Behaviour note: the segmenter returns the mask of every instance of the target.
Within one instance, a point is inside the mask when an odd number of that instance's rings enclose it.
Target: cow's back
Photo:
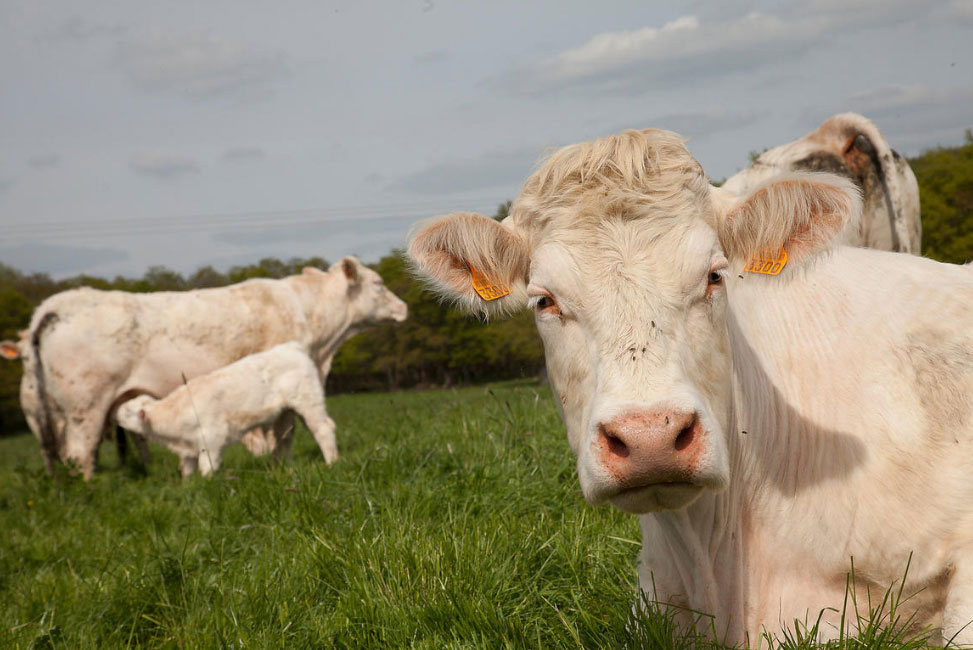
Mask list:
[[[60,294],[43,303],[35,315],[35,325],[49,312],[57,315],[42,336],[41,352],[45,367],[49,369],[48,387],[57,402],[86,409],[93,393],[147,393],[160,398],[189,379],[221,367],[247,355],[295,338],[307,344],[310,337],[298,299],[285,282],[259,279],[227,287],[183,292],[162,292],[146,294],[81,289]]]

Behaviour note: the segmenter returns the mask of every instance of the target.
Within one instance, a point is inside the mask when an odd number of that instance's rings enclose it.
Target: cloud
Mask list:
[[[486,85],[499,87],[513,93],[530,95],[581,89],[637,95],[666,84],[695,83],[704,78],[740,71],[750,72],[759,67],[798,57],[848,29],[895,24],[924,12],[923,8],[904,0],[812,0],[776,14],[752,12],[743,16],[706,23],[694,15],[683,16],[660,26],[597,34],[581,45],[544,60],[523,65],[498,78],[487,80]]]
[[[116,263],[129,258],[129,253],[125,249],[109,248],[87,248],[27,242],[19,245],[0,248],[0,259],[5,264],[24,272],[45,272],[57,275],[80,273],[106,263]]]
[[[169,34],[127,39],[118,45],[115,55],[118,63],[128,81],[135,87],[146,92],[176,94],[196,99],[203,99],[227,96],[242,99],[253,99],[272,92],[272,85],[287,74],[287,67],[283,53],[260,50],[253,46],[208,33]]]
[[[241,146],[239,147],[232,147],[226,150],[222,155],[223,160],[229,162],[237,162],[261,159],[266,157],[266,153],[263,149],[256,147]]]
[[[199,172],[199,167],[193,159],[178,153],[162,149],[139,152],[130,162],[128,167],[137,173],[164,179],[171,179]]]
[[[82,42],[104,37],[116,38],[127,32],[126,28],[118,24],[93,23],[79,15],[72,15],[63,20],[50,32],[44,36],[40,37],[40,40],[56,40]]]
[[[730,111],[720,108],[707,111],[688,113],[676,113],[647,119],[643,122],[626,124],[612,130],[612,133],[634,128],[638,129],[648,127],[668,129],[689,138],[700,139],[719,133],[749,126],[768,115],[767,111],[752,110],[748,111]]]
[[[527,176],[544,150],[540,147],[529,147],[512,150],[487,152],[473,159],[445,161],[404,176],[391,184],[391,189],[423,194],[451,193],[506,186],[519,186]]]
[[[32,156],[28,160],[28,164],[35,169],[43,169],[57,166],[60,161],[60,156],[56,154],[47,153],[45,154],[39,154]]]
[[[973,24],[973,3],[968,0],[952,0],[949,4],[946,11],[946,16],[951,19],[955,20],[968,25]]]
[[[439,63],[449,59],[448,54],[444,51],[439,50],[437,51],[431,51],[418,55],[414,59],[417,63],[424,64]]]

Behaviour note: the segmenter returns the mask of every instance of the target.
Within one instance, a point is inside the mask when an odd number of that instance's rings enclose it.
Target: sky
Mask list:
[[[412,222],[462,209],[494,214],[500,203],[513,197],[544,155],[561,146],[633,128],[660,127],[680,132],[711,178],[721,179],[748,165],[748,154],[798,138],[835,113],[855,110],[874,120],[893,147],[906,155],[963,142],[964,129],[973,127],[973,0],[831,0],[702,2],[359,0],[204,0],[153,2],[126,0],[4,0],[0,13],[0,262],[25,272],[46,272],[57,278],[78,274],[139,276],[155,264],[187,273],[207,264],[220,270],[266,258],[321,257],[334,261],[349,253],[371,262],[404,244]]]

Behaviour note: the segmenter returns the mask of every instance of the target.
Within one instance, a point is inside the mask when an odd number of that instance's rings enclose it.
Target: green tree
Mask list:
[[[938,260],[956,263],[963,263],[973,260],[973,142],[968,128],[966,145],[953,148],[940,148],[928,151],[909,161],[919,183],[922,224],[922,249],[924,255]]]

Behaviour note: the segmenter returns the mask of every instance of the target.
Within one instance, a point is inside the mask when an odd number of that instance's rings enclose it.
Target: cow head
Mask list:
[[[712,187],[678,135],[646,129],[568,147],[554,154],[527,182],[502,224],[468,212],[435,219],[417,226],[408,249],[416,267],[443,295],[470,311],[490,316],[526,307],[532,310],[544,343],[548,373],[571,446],[578,459],[578,473],[584,496],[592,503],[610,502],[626,511],[641,513],[685,507],[706,489],[719,490],[730,482],[727,432],[731,377],[727,277],[740,272],[756,251],[785,249],[790,258],[781,277],[760,280],[785,281],[812,257],[828,247],[859,208],[858,195],[849,182],[826,174],[791,174],[764,183],[742,198]]]
[[[349,256],[330,266],[328,273],[341,278],[346,285],[346,291],[350,304],[350,311],[353,321],[357,323],[375,324],[387,321],[402,322],[407,318],[408,306],[387,288],[379,274],[366,266],[354,257]]]
[[[127,430],[134,432],[143,434],[151,430],[151,420],[146,409],[156,400],[148,395],[139,395],[120,404],[116,411],[115,417],[117,424]]]

